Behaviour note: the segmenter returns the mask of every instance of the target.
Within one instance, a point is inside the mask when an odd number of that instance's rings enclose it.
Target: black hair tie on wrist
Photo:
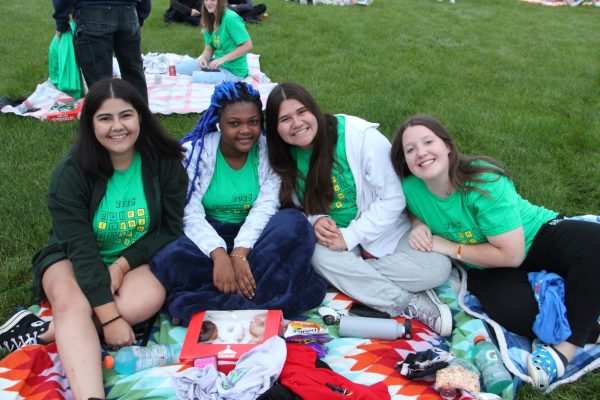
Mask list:
[[[105,327],[115,321],[123,317],[120,315],[117,316],[101,324],[102,327]]]

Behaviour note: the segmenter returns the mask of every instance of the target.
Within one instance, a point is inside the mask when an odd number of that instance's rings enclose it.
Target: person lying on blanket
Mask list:
[[[187,177],[181,163],[183,149],[177,141],[168,136],[154,118],[145,101],[132,85],[123,80],[111,78],[99,81],[91,87],[83,106],[77,139],[71,151],[54,169],[47,197],[52,223],[48,244],[33,258],[33,289],[40,299],[46,297],[52,306],[53,321],[48,325],[28,311],[21,311],[0,328],[0,342],[4,350],[11,352],[24,345],[56,341],[59,356],[76,399],[104,398],[99,331],[108,346],[115,349],[136,343],[132,326],[149,318],[161,308],[165,297],[165,289],[150,271],[147,262],[156,251],[181,234]]]
[[[187,60],[176,64],[176,70],[178,74],[192,75],[195,83],[217,84],[226,81],[235,82],[240,81],[248,75],[247,53],[251,51],[253,47],[251,39],[245,27],[242,17],[227,8],[227,0],[204,0],[201,10],[201,23],[204,34],[205,47],[198,60]]]
[[[452,328],[452,317],[448,306],[440,302],[432,289],[446,281],[452,265],[447,257],[419,252],[410,248],[407,237],[410,227],[401,186],[389,160],[390,143],[377,129],[378,125],[352,116],[324,114],[308,91],[296,83],[288,82],[276,86],[268,97],[266,111],[267,140],[271,165],[282,179],[280,198],[283,207],[298,206],[304,209],[311,222],[318,242],[312,259],[314,269],[340,291],[368,306],[395,316],[415,317],[443,336],[449,336]]]
[[[279,210],[278,198],[280,180],[270,167],[267,156],[266,140],[262,133],[263,119],[260,95],[250,84],[226,82],[217,86],[211,100],[211,105],[203,115],[193,131],[182,140],[187,151],[185,163],[190,181],[185,207],[184,228],[185,235],[161,250],[151,261],[151,269],[167,289],[167,309],[172,316],[188,324],[193,313],[204,310],[281,309],[286,316],[291,317],[321,304],[325,294],[325,283],[314,271],[310,262],[315,243],[314,233],[305,216],[295,209]]]
[[[393,142],[391,155],[394,167],[401,179],[413,222],[409,240],[412,247],[427,254],[431,252],[447,255],[468,265],[468,288],[481,302],[487,314],[510,331],[533,339],[532,327],[539,309],[526,273],[544,269],[562,276],[565,281],[565,302],[568,320],[572,333],[565,341],[549,345],[534,340],[532,353],[528,361],[528,372],[537,387],[544,389],[563,374],[566,366],[578,348],[587,343],[597,343],[599,334],[598,318],[600,311],[600,224],[571,220],[553,211],[532,204],[520,197],[513,184],[497,161],[488,157],[469,157],[460,153],[446,130],[438,120],[428,115],[418,115],[407,120],[399,129]]]

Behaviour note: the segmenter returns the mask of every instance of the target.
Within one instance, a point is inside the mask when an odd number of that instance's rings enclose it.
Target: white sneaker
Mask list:
[[[408,318],[414,318],[420,321],[429,327],[441,336],[446,337],[451,335],[452,331],[452,316],[449,306],[441,302],[433,290],[431,289],[417,293],[415,299],[409,303],[404,312],[404,316]]]

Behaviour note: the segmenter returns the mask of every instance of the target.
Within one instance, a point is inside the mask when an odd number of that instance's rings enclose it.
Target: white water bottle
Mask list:
[[[395,340],[399,338],[411,338],[412,331],[409,318],[402,325],[393,319],[373,318],[366,317],[346,316],[340,317],[339,332],[340,336],[391,340]]]

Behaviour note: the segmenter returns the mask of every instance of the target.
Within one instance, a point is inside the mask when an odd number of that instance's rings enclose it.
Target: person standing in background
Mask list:
[[[69,21],[69,15],[73,12],[75,24],[74,41],[77,58],[88,88],[100,79],[113,77],[113,52],[118,62],[122,78],[134,86],[148,104],[148,94],[141,53],[141,28],[145,19],[149,16],[151,9],[151,0],[53,0],[54,12],[53,17],[56,23],[56,29],[59,40],[62,33],[70,30]]]

